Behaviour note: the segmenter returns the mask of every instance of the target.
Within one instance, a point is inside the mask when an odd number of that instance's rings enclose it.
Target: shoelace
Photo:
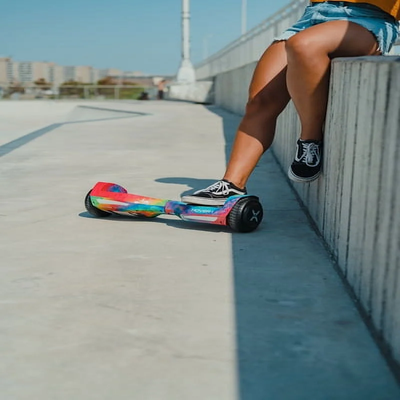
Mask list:
[[[317,144],[313,143],[304,143],[303,141],[302,145],[303,149],[303,153],[299,160],[300,162],[303,158],[307,166],[312,167],[317,166],[320,160],[319,153],[319,147]]]
[[[205,191],[209,192],[213,192],[217,194],[221,194],[225,195],[229,193],[229,183],[224,181],[217,181],[217,182],[211,185],[204,190]]]

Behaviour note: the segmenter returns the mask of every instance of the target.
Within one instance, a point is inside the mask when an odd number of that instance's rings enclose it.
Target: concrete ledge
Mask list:
[[[176,83],[169,85],[169,89],[167,97],[172,100],[182,100],[195,102],[200,103],[212,103],[214,100],[213,86],[213,81],[201,81],[197,82],[188,84],[182,84]]]
[[[334,60],[326,125],[323,176],[316,182],[309,184],[295,184],[294,187],[326,241],[367,316],[372,322],[378,336],[383,340],[384,347],[399,365],[400,361],[400,216],[399,208],[400,198],[398,179],[400,172],[400,57],[368,57]],[[245,86],[250,80],[256,64],[252,63],[216,76],[216,104],[236,113],[243,113],[247,98],[247,90]],[[300,131],[299,120],[291,103],[279,118],[273,150],[283,169],[287,170],[293,159],[296,141]]]

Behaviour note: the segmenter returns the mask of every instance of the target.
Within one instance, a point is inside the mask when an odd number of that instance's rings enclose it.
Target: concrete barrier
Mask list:
[[[200,103],[212,103],[214,100],[214,93],[213,91],[214,87],[213,80],[207,81],[202,81],[190,83],[173,83],[168,86],[168,91],[165,97],[172,100],[179,100],[190,101]]]
[[[366,57],[349,59],[338,59],[333,61],[330,93],[326,124],[323,175],[319,180],[310,184],[293,184],[295,189],[325,240],[350,286],[393,359],[400,365],[400,186],[397,181],[400,173],[400,57]],[[251,64],[219,74],[215,78],[215,101],[217,105],[236,113],[242,114],[247,100],[247,90],[255,65]],[[299,133],[299,120],[291,102],[279,119],[273,150],[283,169],[287,170],[293,159],[296,141]]]

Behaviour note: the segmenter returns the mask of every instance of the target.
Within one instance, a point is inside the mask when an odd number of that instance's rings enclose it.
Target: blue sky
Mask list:
[[[175,74],[180,64],[181,52],[181,0],[67,0],[17,0],[3,2],[1,9],[0,36],[0,56],[10,56],[17,61],[52,61],[62,65],[90,65],[97,68],[117,68],[129,71],[140,71],[151,74]],[[211,55],[241,35],[241,0],[191,0],[191,56],[193,63],[199,63],[207,51]],[[256,25],[291,1],[278,2],[271,0],[247,0],[248,30]]]

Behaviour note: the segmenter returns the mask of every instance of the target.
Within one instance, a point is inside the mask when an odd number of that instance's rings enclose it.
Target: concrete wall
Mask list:
[[[211,79],[211,81],[204,81],[189,83],[181,83],[173,82],[168,85],[168,90],[166,94],[166,98],[173,100],[180,100],[191,101],[201,103],[214,103],[214,83]]]
[[[215,87],[215,101],[219,106],[238,114],[243,114],[245,110],[245,106],[248,98],[248,93],[249,85],[257,62],[253,62],[245,66],[217,75],[214,81]]]
[[[348,282],[397,362],[400,363],[400,187],[399,183],[400,169],[400,57],[366,57],[355,59],[338,59],[333,61],[331,86],[326,125],[323,175],[319,180],[310,184],[293,184],[331,250]],[[234,112],[242,114],[247,100],[247,90],[255,65],[251,64],[219,74],[215,79],[215,92],[216,104]],[[285,171],[293,160],[296,141],[299,133],[299,121],[293,105],[289,105],[279,119],[273,150]]]

